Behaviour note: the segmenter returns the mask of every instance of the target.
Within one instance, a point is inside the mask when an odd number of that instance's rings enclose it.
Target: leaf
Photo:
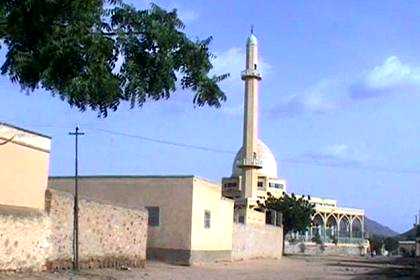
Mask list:
[[[6,75],[29,93],[41,87],[82,111],[89,109],[97,111],[99,116],[106,117],[110,111],[116,111],[121,102],[128,101],[132,107],[142,107],[146,102],[169,98],[180,88],[193,91],[193,104],[200,106],[220,107],[227,97],[217,84],[227,78],[228,74],[208,76],[212,67],[209,48],[212,38],[194,41],[190,40],[183,31],[185,26],[178,17],[176,10],[167,11],[154,4],[147,10],[139,10],[118,0],[63,0],[57,1],[31,0],[23,1],[5,0],[0,3],[0,37],[7,49],[6,59],[1,68],[2,75]],[[117,61],[123,61],[120,69],[116,69]]]

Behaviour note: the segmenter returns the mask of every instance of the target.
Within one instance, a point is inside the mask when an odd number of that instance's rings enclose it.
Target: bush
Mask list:
[[[311,241],[315,243],[320,245],[323,244],[322,240],[318,231],[317,233],[316,231],[315,236],[312,237]]]
[[[299,246],[301,253],[305,253],[306,249],[306,246],[304,242],[301,242],[299,245]]]

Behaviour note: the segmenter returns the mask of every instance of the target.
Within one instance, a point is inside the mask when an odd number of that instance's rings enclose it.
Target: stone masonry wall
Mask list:
[[[312,242],[303,242],[291,243],[287,241],[285,243],[285,253],[288,254],[316,255],[338,255],[355,256],[359,256],[363,254],[364,250],[360,245],[356,244],[337,244],[339,245],[331,244],[327,244],[323,246]]]
[[[232,253],[232,260],[243,260],[257,258],[281,258],[282,254],[282,249],[283,227],[276,227],[269,225],[264,225],[242,224],[234,223],[233,226]]]
[[[31,270],[35,271],[65,269],[71,268],[73,253],[72,245],[73,237],[73,195],[53,190],[48,190],[46,194],[46,212],[20,207],[0,206],[0,270]],[[144,267],[146,258],[147,224],[147,213],[143,211],[124,208],[81,199],[79,203],[79,258],[81,268],[98,268],[127,266],[134,267]]]
[[[80,266],[83,268],[93,268],[114,267],[123,265],[139,267],[144,267],[146,256],[147,228],[147,212],[136,210],[113,206],[83,199],[79,200],[79,254]],[[73,213],[73,196],[67,193],[54,190],[48,190],[46,197],[46,209],[50,216],[52,228],[51,233],[51,242],[52,246],[47,263],[48,269],[66,268],[71,266],[71,262],[73,253],[72,249]]]
[[[50,222],[48,217],[42,212],[35,210],[15,207],[1,206],[0,209],[0,270],[9,270],[13,271],[28,270],[40,270],[44,268],[46,257],[48,254],[50,246],[49,242],[50,228]]]

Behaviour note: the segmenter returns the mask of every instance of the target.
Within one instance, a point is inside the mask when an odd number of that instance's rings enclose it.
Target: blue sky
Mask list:
[[[229,176],[235,151],[239,149],[242,139],[242,120],[243,86],[239,76],[244,64],[245,41],[252,23],[259,41],[263,77],[260,95],[260,137],[272,150],[278,161],[279,175],[287,180],[289,191],[337,199],[340,205],[364,208],[368,216],[398,231],[404,231],[412,225],[414,215],[420,207],[420,106],[420,55],[418,51],[420,23],[418,12],[420,4],[416,1],[189,1],[176,0],[156,2],[166,8],[177,7],[187,26],[186,31],[194,37],[204,38],[210,35],[215,36],[211,48],[217,56],[214,62],[216,73],[231,72],[231,78],[221,84],[229,100],[219,109],[192,107],[192,93],[179,91],[170,100],[146,104],[143,108],[130,110],[126,103],[104,120],[92,112],[79,112],[57,98],[40,90],[28,96],[5,77],[0,77],[0,120],[45,133],[53,137],[50,174],[55,175],[71,175],[73,171],[73,139],[67,134],[78,122],[87,135],[81,139],[80,174],[192,174],[218,181],[224,176]],[[223,150],[228,153],[212,152],[155,143],[138,138],[106,133],[100,129]],[[146,7],[147,1],[130,1],[138,7]],[[3,48],[0,60],[5,60]]]

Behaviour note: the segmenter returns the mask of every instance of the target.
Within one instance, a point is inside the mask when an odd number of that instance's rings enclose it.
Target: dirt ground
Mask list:
[[[279,260],[257,260],[228,263],[216,263],[189,267],[181,266],[175,266],[157,262],[148,262],[145,269],[133,269],[128,271],[107,269],[99,270],[84,270],[76,274],[72,272],[40,273],[27,274],[23,273],[0,273],[0,280],[19,280],[23,279],[28,280],[125,280],[161,279],[166,280],[222,280],[239,279],[243,280],[256,279],[262,280],[301,279],[397,279],[420,279],[420,270],[413,268],[412,259],[391,258],[333,257],[295,256],[287,256]]]

